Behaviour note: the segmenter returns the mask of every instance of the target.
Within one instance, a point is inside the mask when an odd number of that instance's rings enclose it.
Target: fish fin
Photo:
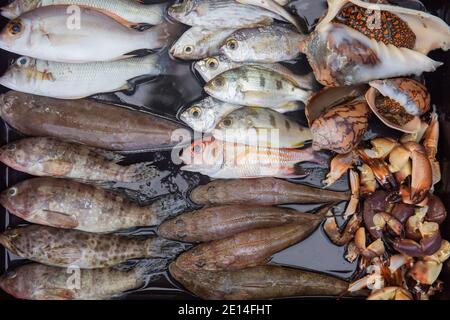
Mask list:
[[[299,32],[302,32],[302,29],[300,25],[293,15],[290,13],[278,3],[272,0],[236,0],[236,2],[243,4],[251,5],[260,7],[274,13],[278,15],[286,21],[289,22],[294,25]]]
[[[146,259],[137,261],[137,263],[133,266],[141,276],[151,275],[155,273],[160,273],[166,271],[168,266],[171,261],[170,259],[162,258],[158,258],[154,259]]]
[[[178,242],[178,241],[169,240],[159,237],[151,237],[145,241],[146,243],[146,249],[148,257],[161,258],[172,260],[174,259],[181,253],[192,247],[192,245],[187,243]]]
[[[154,49],[163,48],[169,46],[180,36],[182,31],[184,28],[179,24],[177,24],[166,21],[145,31],[149,37],[149,49]]]
[[[52,176],[61,177],[61,176],[65,176],[72,171],[72,164],[69,162],[62,160],[53,160],[51,161],[46,161],[42,163],[43,171]]]
[[[91,10],[99,12],[113,19],[123,25],[130,28],[134,28],[134,26],[138,25],[138,24],[131,22],[112,12],[107,10],[104,10],[100,8],[93,8],[88,6],[84,6],[82,5],[80,6],[88,10]]]
[[[293,102],[288,102],[280,106],[272,108],[276,111],[282,113],[292,112],[304,109],[304,104],[300,102],[296,101],[291,101]]]
[[[143,162],[141,163],[134,164],[126,167],[126,171],[123,176],[124,182],[145,182],[155,178],[159,174],[159,170],[150,162]]]
[[[89,147],[93,152],[100,156],[104,157],[107,160],[116,163],[123,161],[125,158],[125,156],[116,152],[102,149],[91,147]]]
[[[48,288],[40,290],[39,290],[32,295],[37,298],[39,300],[72,300],[76,297],[74,297],[74,292],[68,289],[62,288]]]
[[[79,224],[77,220],[74,216],[66,214],[67,213],[53,211],[49,210],[44,210],[45,214],[43,218],[33,221],[39,224],[45,225],[49,225],[54,227],[68,229],[73,229],[79,226]]]
[[[304,178],[310,174],[306,171],[300,166],[296,164],[296,165],[291,166],[280,169],[276,175],[276,178],[293,179]]]
[[[158,223],[159,224],[168,218],[172,218],[185,211],[190,208],[189,204],[183,196],[176,194],[168,194],[158,198],[150,205],[153,211],[157,213]]]

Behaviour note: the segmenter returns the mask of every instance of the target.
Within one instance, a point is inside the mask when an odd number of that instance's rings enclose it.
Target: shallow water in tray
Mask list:
[[[134,91],[95,96],[96,99],[130,106],[137,109],[154,113],[175,119],[180,109],[189,103],[203,96],[202,88],[203,82],[192,71],[191,62],[171,61],[178,76],[166,76],[148,81],[140,79]],[[209,180],[202,175],[179,171],[179,166],[173,164],[170,159],[170,152],[149,152],[127,155],[126,163],[151,161],[160,169],[160,173],[151,181],[143,185],[114,185],[118,191],[143,204],[151,202],[154,198],[170,194],[179,195],[187,209],[193,205],[187,200],[189,191],[197,185],[205,183]],[[271,262],[274,263],[315,270],[346,278],[350,278],[356,266],[343,260],[344,248],[333,245],[319,228],[311,237],[273,256]],[[432,58],[448,63],[435,73],[426,77],[435,104],[442,115],[444,131],[440,156],[444,161],[447,156],[441,150],[450,150],[449,142],[450,126],[446,121],[449,115],[445,111],[450,99],[448,90],[444,83],[449,81],[450,60],[447,53],[435,52]],[[160,280],[153,281],[144,288],[128,296],[133,298],[150,299],[187,298],[191,296],[180,288],[167,274],[163,274]],[[291,6],[299,15],[309,30],[326,9],[326,1],[309,0],[292,1]],[[8,168],[0,164],[0,180],[1,190],[30,177]],[[450,22],[450,5],[444,1],[424,1],[429,10]],[[9,268],[24,262],[0,248],[0,274]],[[8,128],[6,124],[0,122],[0,140],[2,145],[20,138],[20,134]],[[308,178],[297,181],[314,186],[320,186],[326,172],[322,170],[313,170]],[[0,229],[18,225],[24,222],[11,215],[1,213],[0,218]],[[301,57],[296,63],[287,66],[295,69],[297,73],[307,73],[308,68],[305,57]],[[381,133],[390,134],[383,125],[374,120],[367,137]],[[0,55],[0,73],[5,68],[12,55],[2,51]],[[404,0],[397,2],[417,8],[422,8],[420,2],[413,0]],[[349,187],[345,178],[334,186],[334,190],[345,190]],[[146,234],[154,232],[154,228],[145,228],[134,230],[132,234]],[[303,211],[314,209],[318,206],[292,205],[297,209]],[[305,122],[304,115],[300,112],[291,116],[301,122]],[[440,189],[442,194],[446,195],[449,189],[445,184]],[[344,203],[336,209],[337,213],[345,208]],[[447,167],[447,163],[442,161],[443,166]],[[7,20],[1,20],[3,26]],[[444,173],[444,181],[448,181]],[[158,1],[145,1],[149,3]],[[5,88],[0,88],[3,93]],[[6,1],[0,1],[1,5]],[[2,299],[4,294],[0,293]]]

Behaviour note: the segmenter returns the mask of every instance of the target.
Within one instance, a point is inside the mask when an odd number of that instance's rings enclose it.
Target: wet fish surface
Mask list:
[[[174,262],[169,266],[170,274],[188,290],[200,298],[214,300],[252,300],[278,298],[300,296],[339,296],[347,290],[348,284],[346,281],[330,276],[318,273],[278,266],[258,266],[236,271],[200,271],[192,272],[182,269]]]
[[[192,27],[184,33],[175,43],[172,47],[170,52],[173,57],[186,60],[198,60],[211,55],[215,55],[219,53],[219,50],[226,38],[233,33],[236,29],[209,29],[201,27]]]
[[[61,228],[101,233],[136,227],[157,225],[167,218],[172,216],[182,210],[175,196],[167,196],[159,198],[149,206],[143,207],[128,200],[124,197],[97,187],[65,179],[43,178],[33,178],[19,183],[1,193],[0,198],[1,204],[10,212],[29,222]]]
[[[89,182],[140,182],[148,180],[154,177],[159,171],[148,163],[142,163],[126,166],[122,166],[117,163],[123,160],[123,156],[113,152],[86,146],[80,144],[63,141],[53,138],[47,138],[39,137],[37,138],[26,138],[6,145],[0,148],[0,161],[17,170],[36,176],[48,176],[60,178],[65,178],[76,179]]]
[[[147,24],[154,25],[159,24],[164,21],[164,14],[167,7],[167,3],[149,4],[143,4],[137,1],[125,0],[117,0],[113,1],[105,0],[15,0],[8,5],[1,8],[1,14],[7,18],[13,19],[25,13],[40,7],[59,5],[76,5],[87,8],[92,8],[112,17],[121,23],[130,26],[141,24]]]
[[[126,292],[140,288],[144,286],[146,282],[146,277],[152,277],[152,273],[156,271],[160,271],[154,263],[145,261],[144,263],[140,263],[131,269],[122,271],[115,268],[87,269],[67,268],[54,267],[36,263],[26,264],[10,270],[0,277],[0,286],[4,291],[18,299],[35,300],[98,300],[109,299],[120,296]]]
[[[300,55],[300,49],[298,43],[306,37],[302,34],[298,33],[292,26],[276,25],[264,26],[266,27],[240,29],[228,37],[221,48],[221,52],[231,60],[237,62],[246,62],[273,63],[281,61],[293,60]]]
[[[256,6],[243,4],[239,3],[234,0],[187,0],[179,3],[175,3],[168,9],[168,13],[171,17],[180,22],[192,26],[200,26],[212,29],[223,28],[234,28],[255,27],[273,24],[274,19],[281,20],[285,19],[272,12]]]
[[[96,234],[73,230],[67,230],[36,225],[27,226],[8,230],[0,234],[0,243],[11,252],[23,258],[51,266],[62,267],[74,266],[84,269],[94,269],[114,266],[132,259],[152,258],[161,259],[172,259],[185,249],[185,245],[153,236],[142,239],[138,239],[122,235],[108,234]]]
[[[112,92],[131,89],[131,84],[127,81],[140,76],[157,76],[165,73],[165,67],[160,61],[161,56],[158,54],[153,54],[142,57],[138,57],[108,62],[95,62],[75,64],[64,63],[35,59],[23,56],[16,59],[0,79],[0,84],[10,89],[22,92],[44,96],[63,99],[78,99],[100,93]]]
[[[9,22],[0,34],[0,48],[13,52],[20,55],[24,55],[39,59],[57,62],[74,63],[82,63],[98,61],[109,61],[119,59],[137,50],[154,50],[169,45],[178,32],[179,26],[167,22],[143,31],[136,30],[123,25],[110,17],[92,9],[79,8],[80,25],[71,25],[70,7],[62,6],[45,6],[29,12]]]
[[[206,242],[226,238],[247,230],[278,226],[295,222],[300,224],[313,222],[320,218],[313,214],[298,212],[291,209],[266,206],[236,205],[221,206],[205,208],[191,212],[185,213],[173,219],[163,222],[158,229],[158,234],[162,237],[178,241],[193,242]]]
[[[302,146],[308,141],[312,141],[312,135],[310,129],[299,124],[288,117],[271,109],[251,107],[244,107],[239,109],[235,110],[224,116],[213,131],[214,138],[221,140],[235,142],[251,145],[267,147],[294,148]]]
[[[47,136],[81,143],[98,148],[120,151],[131,151],[144,149],[169,147],[174,145],[171,136],[174,131],[184,127],[179,124],[150,114],[88,100],[63,100],[43,97],[14,91],[10,91],[0,96],[0,115],[8,124],[25,135],[36,136]]]
[[[239,233],[227,238],[200,244],[189,250],[181,254],[175,261],[175,265],[183,270],[190,271],[216,271],[223,270],[227,271],[243,269],[249,267],[265,264],[270,256],[308,237],[321,223],[325,215],[329,209],[329,205],[321,209],[315,215],[316,219],[313,219],[299,223],[291,223],[280,226],[250,230]]]
[[[218,205],[234,204],[263,205],[274,205],[298,203],[306,204],[344,201],[348,201],[350,197],[350,193],[346,192],[339,192],[315,188],[305,185],[292,183],[284,180],[272,178],[262,178],[250,180],[217,180],[204,185],[199,186],[192,190],[190,197],[192,201],[198,204],[211,206]]]
[[[260,66],[252,65],[245,65],[239,68],[226,71],[220,74],[206,84],[204,88],[207,93],[217,99],[227,102],[247,106],[265,107],[283,110],[283,109],[292,110],[299,109],[292,107],[292,102],[299,101],[306,102],[312,92],[301,88],[289,78],[277,72]]]

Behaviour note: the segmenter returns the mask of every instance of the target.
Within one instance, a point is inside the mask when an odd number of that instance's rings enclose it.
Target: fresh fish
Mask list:
[[[144,260],[129,270],[119,270],[116,268],[104,268],[91,270],[72,268],[63,268],[48,266],[36,263],[26,264],[8,271],[0,277],[0,288],[12,296],[18,299],[35,300],[98,300],[109,299],[120,296],[126,292],[144,287],[148,279],[153,279],[158,276],[153,273],[162,271],[166,263],[161,263],[161,267],[157,265],[160,260],[156,259],[148,261]]]
[[[138,239],[121,235],[109,234],[96,234],[73,230],[67,230],[36,225],[31,225],[24,227],[10,229],[0,234],[0,244],[14,254],[30,260],[52,266],[63,267],[77,267],[83,269],[94,269],[114,266],[132,259],[147,258],[172,259],[185,249],[185,245],[180,243],[152,236],[142,239]]]
[[[33,223],[67,229],[75,229],[84,231],[101,233],[136,227],[157,225],[167,218],[173,216],[184,209],[179,204],[177,198],[171,195],[160,198],[150,205],[143,208],[123,197],[94,186],[84,184],[71,180],[47,178],[33,178],[19,183],[0,194],[0,202],[8,211],[25,220]]]
[[[15,0],[8,5],[1,8],[1,13],[5,18],[13,19],[27,12],[40,7],[59,5],[75,5],[86,8],[93,8],[115,19],[121,23],[128,26],[135,26],[141,24],[146,24],[155,25],[163,22],[165,11],[167,7],[167,3],[149,4],[143,4],[137,1],[129,0],[116,0],[112,1],[108,0]]]
[[[143,57],[138,57],[109,62],[97,62],[78,64],[71,64],[41,60],[31,58],[23,56],[16,59],[9,67],[0,79],[0,84],[13,90],[50,97],[64,99],[77,99],[100,93],[111,92],[122,90],[131,89],[131,85],[128,80],[144,75],[151,76],[157,76],[165,73],[165,68],[160,59],[161,55],[154,54]]]
[[[0,95],[0,116],[11,126],[25,135],[34,136],[47,136],[77,142],[98,148],[120,151],[131,151],[155,148],[167,148],[175,145],[172,136],[173,132],[184,127],[171,121],[142,112],[135,111],[125,108],[104,104],[90,100],[63,100],[37,96],[13,91]]]
[[[246,231],[239,233],[227,238],[200,244],[193,248],[181,254],[175,261],[175,265],[183,270],[190,271],[216,271],[223,270],[227,271],[243,269],[249,267],[265,264],[272,255],[306,238],[320,225],[330,206],[320,209],[316,215],[317,219],[268,228],[263,228]]]
[[[266,27],[240,29],[227,38],[221,48],[221,52],[226,56],[233,61],[240,62],[274,63],[280,61],[292,60],[298,57],[300,54],[299,42],[305,39],[305,35],[299,33],[290,26],[276,25],[264,26]]]
[[[301,296],[340,296],[347,291],[349,284],[345,281],[328,275],[285,267],[269,265],[252,267],[237,271],[199,271],[193,272],[180,268],[175,262],[169,265],[170,274],[188,290],[197,296],[204,299],[225,300],[254,300]]]
[[[350,198],[350,192],[339,192],[315,188],[305,185],[292,183],[284,180],[271,178],[262,178],[250,180],[221,180],[213,181],[205,185],[198,186],[191,192],[190,197],[192,201],[200,205],[213,206],[218,206],[230,204],[249,205],[276,205],[298,203],[306,204],[331,202],[348,201]]]
[[[284,148],[294,148],[302,146],[308,141],[312,141],[312,134],[308,127],[304,127],[282,114],[270,109],[251,107],[242,107],[224,116],[213,131],[213,134],[216,139],[256,146]]]
[[[248,106],[254,106],[272,108],[276,108],[282,110],[288,108],[286,104],[296,101],[306,102],[310,96],[311,92],[300,87],[288,77],[269,69],[254,65],[246,65],[239,68],[226,71],[217,76],[206,84],[204,88],[207,93],[215,98],[226,102]]]
[[[149,163],[141,163],[125,166],[116,163],[123,160],[123,156],[113,152],[86,146],[81,144],[62,141],[54,138],[26,138],[6,145],[0,148],[0,161],[12,168],[36,176],[46,176],[75,179],[90,182],[142,182],[150,179],[154,177],[158,174],[158,170]]]
[[[242,205],[224,205],[226,206],[210,207],[183,214],[173,219],[166,221],[159,226],[158,233],[162,237],[174,240],[190,242],[206,242],[214,240],[223,239],[244,231],[269,227],[273,227],[295,222],[301,224],[306,223],[310,223],[322,218],[311,214],[299,212],[291,209],[268,206]]]
[[[196,60],[204,58],[211,55],[215,55],[219,53],[219,50],[226,38],[236,31],[235,29],[209,29],[202,27],[192,27],[184,33],[175,43],[170,50],[170,54],[174,57],[186,60]]]
[[[242,107],[242,106],[230,104],[213,98],[209,96],[197,102],[196,102],[185,110],[180,114],[180,119],[184,122],[195,131],[207,133],[211,132],[216,126],[222,118],[231,112],[238,109]]]
[[[299,75],[295,74],[288,68],[281,64],[277,63],[267,64],[247,62],[240,63],[232,61],[223,55],[219,55],[206,58],[195,63],[194,67],[205,81],[208,82],[223,72],[240,67],[243,65],[256,65],[279,73],[293,81],[298,87],[310,90],[313,90],[317,87],[314,75],[312,72],[306,75]]]
[[[192,145],[184,149],[181,159],[186,165],[181,168],[185,171],[197,172],[215,179],[229,179],[250,178],[267,177],[294,178],[305,177],[307,174],[297,165],[301,162],[312,162],[323,165],[327,163],[326,157],[321,154],[314,152],[311,147],[305,149],[273,148],[250,146],[242,144],[227,142],[211,139],[207,139],[193,142]]]
[[[263,8],[251,5],[241,4],[234,0],[185,0],[180,2],[176,3],[169,7],[168,14],[174,19],[191,26],[200,26],[212,29],[223,28],[233,28],[237,29],[247,27],[253,27],[273,24],[274,19],[281,20],[285,20],[280,16]]]
[[[180,26],[167,22],[143,31],[136,30],[123,25],[110,17],[92,9],[80,8],[80,26],[70,25],[70,10],[65,6],[46,6],[31,11],[9,22],[0,34],[0,48],[19,54],[50,61],[70,63],[81,63],[99,61],[109,61],[122,58],[135,51],[143,49],[151,50],[161,48],[169,45],[177,34],[177,30]]]

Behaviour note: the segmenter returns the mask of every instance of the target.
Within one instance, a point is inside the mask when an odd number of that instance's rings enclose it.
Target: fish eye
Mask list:
[[[21,66],[26,67],[28,65],[29,61],[30,60],[26,57],[22,57],[18,58],[18,59],[16,63],[17,65],[23,67]]]
[[[233,39],[229,39],[226,44],[227,48],[231,50],[236,50],[238,47],[238,43],[235,39],[231,38]]]
[[[214,79],[212,83],[214,86],[218,87],[222,87],[224,84],[224,79],[222,77],[218,77]]]
[[[193,47],[189,45],[184,47],[184,52],[187,54],[191,54],[193,51]]]
[[[215,70],[213,69],[217,69],[219,64],[216,58],[209,58],[206,62],[206,63],[209,68],[210,69]]]
[[[22,20],[16,19],[14,20],[13,20],[9,23],[7,28],[8,32],[12,35],[16,35],[21,33],[23,30],[23,25],[21,21]]]
[[[222,125],[225,127],[229,127],[231,126],[233,122],[231,118],[226,118],[222,121]]]
[[[7,194],[9,197],[13,197],[13,196],[17,195],[18,191],[19,190],[15,187],[11,187],[13,188],[8,189]]]
[[[192,117],[197,119],[201,116],[202,112],[201,108],[198,106],[193,106],[190,111],[190,113]]]

